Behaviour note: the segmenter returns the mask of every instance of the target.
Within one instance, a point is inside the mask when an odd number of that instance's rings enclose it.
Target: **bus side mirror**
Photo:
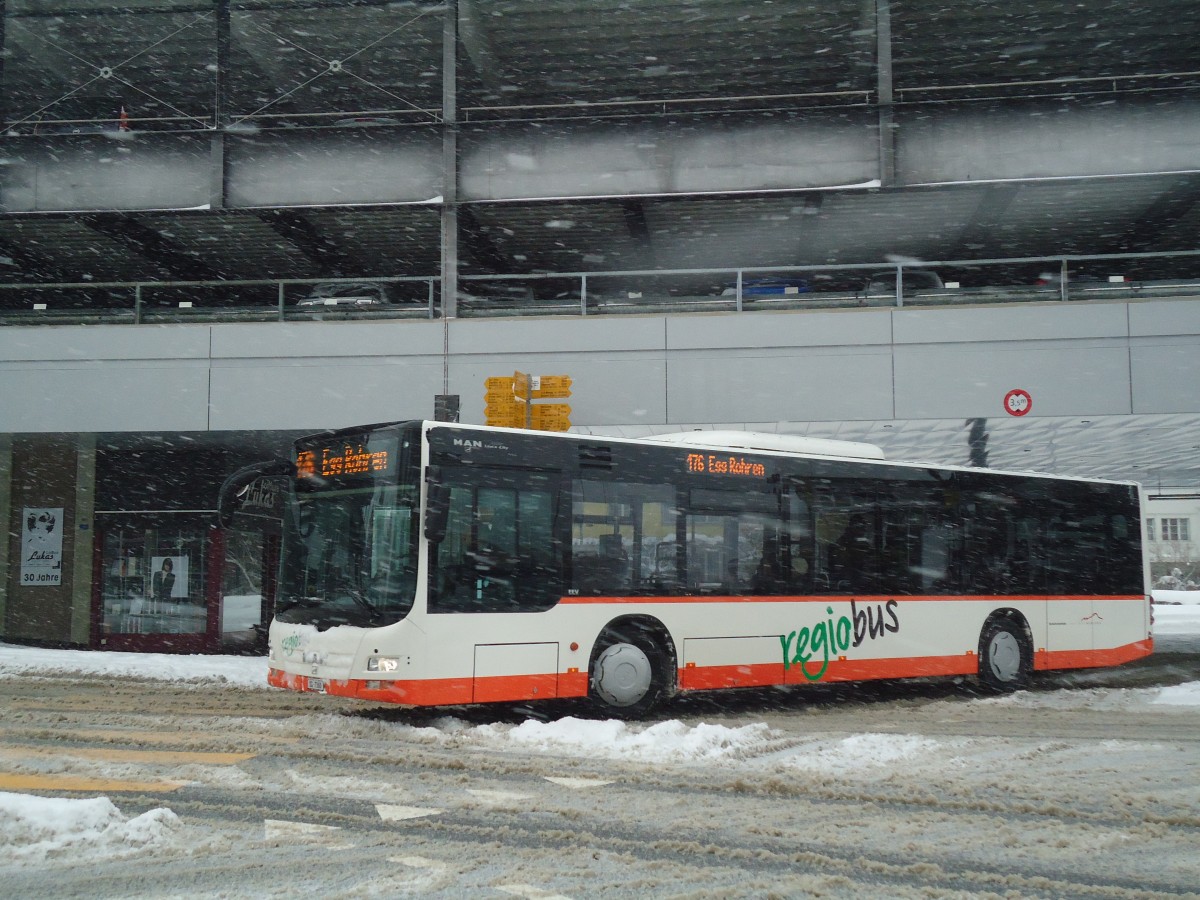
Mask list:
[[[251,464],[235,471],[222,484],[219,490],[217,506],[218,525],[222,528],[228,528],[232,522],[233,516],[242,505],[246,495],[246,489],[255,481],[264,477],[277,477],[281,476],[296,477],[296,465],[290,461],[276,458]]]
[[[450,504],[450,487],[438,480],[440,473],[435,469],[431,468],[427,476],[427,489],[426,510],[424,534],[426,539],[433,543],[439,543],[445,538]]]

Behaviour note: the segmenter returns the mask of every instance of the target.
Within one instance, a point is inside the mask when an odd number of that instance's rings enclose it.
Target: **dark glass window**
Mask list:
[[[450,504],[445,539],[431,547],[429,610],[434,613],[523,612],[540,611],[552,607],[563,593],[561,547],[555,531],[557,477],[542,474],[485,469],[473,466],[443,469],[443,481],[450,487]]]

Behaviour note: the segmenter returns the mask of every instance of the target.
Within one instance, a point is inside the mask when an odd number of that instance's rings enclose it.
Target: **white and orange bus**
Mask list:
[[[701,432],[633,440],[414,421],[323,433],[297,441],[294,461],[236,472],[222,490],[222,515],[229,520],[239,488],[264,472],[293,474],[277,607],[269,633],[269,682],[277,687],[416,706],[589,697],[613,716],[638,717],[679,691],[937,676],[972,676],[996,691],[1021,687],[1033,671],[1117,665],[1153,651],[1140,492],[1136,484],[886,461],[872,445],[737,432]]]

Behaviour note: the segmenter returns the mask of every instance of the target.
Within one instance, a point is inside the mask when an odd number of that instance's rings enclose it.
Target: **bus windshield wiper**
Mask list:
[[[316,607],[322,604],[321,598],[314,596],[302,596],[294,598],[283,604],[276,609],[277,614],[301,607]]]
[[[354,601],[358,605],[368,612],[372,619],[376,619],[380,618],[382,614],[379,608],[366,598],[366,596],[359,590],[347,586],[342,588],[342,591]]]

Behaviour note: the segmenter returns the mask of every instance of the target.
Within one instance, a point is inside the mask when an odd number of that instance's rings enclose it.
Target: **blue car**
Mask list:
[[[756,276],[742,279],[742,295],[744,299],[753,298],[782,297],[811,292],[812,288],[808,280],[800,277],[790,276]],[[737,286],[734,282],[723,289],[722,296],[737,296]]]

